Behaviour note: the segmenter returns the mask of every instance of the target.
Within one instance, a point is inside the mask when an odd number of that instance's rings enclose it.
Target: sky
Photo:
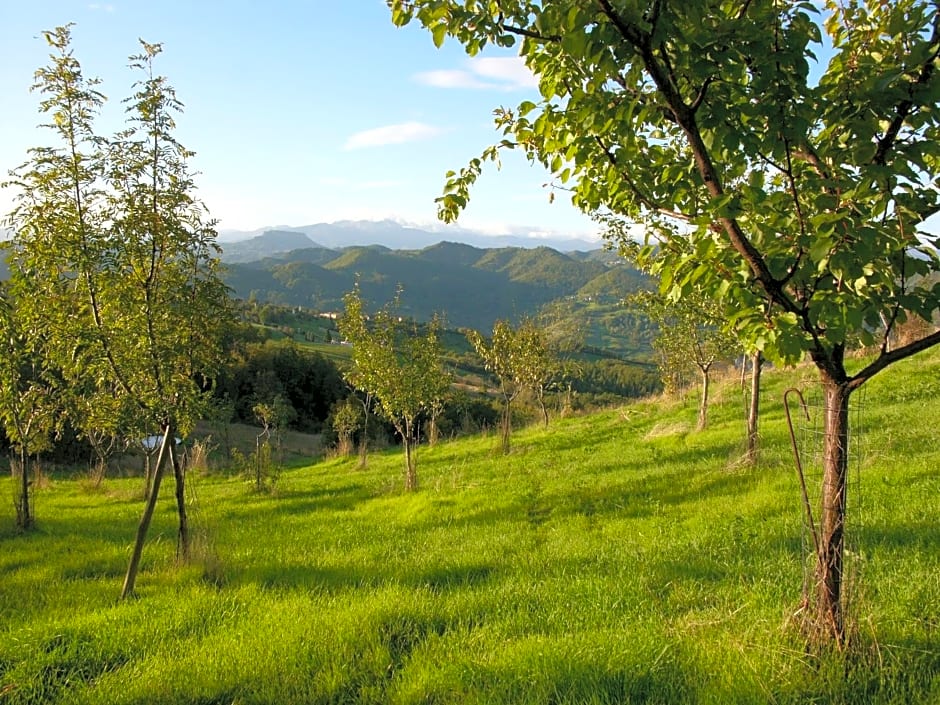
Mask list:
[[[175,88],[186,109],[177,119],[179,141],[196,153],[190,165],[198,173],[199,195],[222,229],[253,230],[276,225],[297,226],[348,219],[391,219],[426,226],[436,222],[435,198],[441,194],[447,170],[457,170],[501,137],[493,126],[492,109],[538,97],[534,79],[510,50],[490,51],[471,59],[453,39],[436,49],[429,33],[416,24],[397,29],[383,0],[167,0],[0,0],[0,177],[24,161],[29,148],[53,143],[52,132],[39,128],[38,94],[29,92],[35,70],[47,64],[49,51],[41,32],[73,21],[73,50],[86,76],[98,76],[109,101],[97,123],[101,134],[109,134],[123,126],[122,102],[137,77],[127,66],[127,57],[140,51],[139,39],[164,45],[155,67]],[[550,204],[547,171],[510,152],[499,171],[490,166],[479,180],[458,225],[494,234],[523,233],[592,237],[599,228],[560,192]],[[0,190],[0,214],[9,211],[13,193]]]

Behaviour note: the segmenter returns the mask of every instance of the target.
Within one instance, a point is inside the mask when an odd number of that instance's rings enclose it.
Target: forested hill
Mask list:
[[[403,287],[402,313],[424,321],[436,313],[444,314],[449,326],[488,329],[497,318],[516,319],[533,314],[550,302],[578,297],[587,300],[603,297],[616,302],[647,283],[645,278],[612,255],[601,251],[564,253],[545,247],[531,249],[511,247],[485,249],[446,241],[418,250],[393,250],[377,245],[330,249],[311,242],[305,247],[246,262],[245,252],[274,252],[283,233],[272,232],[247,245],[238,242],[237,256],[222,255],[228,266],[226,280],[239,298],[330,311],[342,310],[342,297],[358,279],[364,298],[379,305],[393,298],[398,286]]]

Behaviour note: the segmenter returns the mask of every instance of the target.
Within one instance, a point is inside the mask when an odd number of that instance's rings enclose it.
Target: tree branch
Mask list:
[[[878,148],[872,160],[873,164],[884,165],[890,151],[894,146],[904,124],[914,107],[913,97],[900,102],[895,108],[895,114],[885,133],[878,141]],[[908,95],[912,96],[915,89],[928,83],[933,75],[935,68],[935,63],[940,53],[940,13],[936,13],[934,17],[933,32],[929,43],[936,47],[922,66],[916,80],[908,86]]]
[[[693,218],[689,215],[680,212],[665,208],[655,203],[651,198],[641,191],[639,187],[626,173],[619,169],[615,155],[599,136],[595,136],[595,141],[604,153],[612,165],[621,172],[621,177],[624,181],[626,185],[640,203],[654,212],[686,222],[691,222]]]
[[[548,42],[558,42],[562,39],[560,35],[544,35],[539,32],[526,28],[515,25],[509,25],[504,22],[505,15],[501,3],[497,2],[499,8],[499,12],[496,23],[503,31],[519,36],[522,36],[539,41]]]
[[[650,39],[650,34],[642,31],[637,27],[628,23],[612,6],[609,0],[598,0],[599,5],[604,13],[622,36],[632,45],[636,48],[647,46]],[[648,21],[654,28],[659,15],[661,6],[661,2],[658,0],[653,3]]]
[[[502,21],[499,21],[500,28],[506,32],[520,36],[522,36],[539,41],[550,43],[561,42],[561,35],[545,35],[529,29],[512,25],[503,24]]]
[[[683,130],[691,148],[696,166],[711,197],[716,198],[726,194],[696,122],[694,113],[684,101],[668,70],[658,62],[651,44],[651,35],[628,23],[615,11],[608,0],[597,0],[604,13],[626,41],[639,52],[646,68],[673,114],[677,123]],[[736,219],[726,216],[717,219],[732,245],[745,261],[768,296],[785,311],[803,315],[803,311],[784,290],[781,282],[774,277],[763,256],[748,239]]]
[[[870,379],[876,374],[895,362],[905,359],[930,348],[940,343],[940,330],[918,340],[889,352],[883,353],[873,362],[849,379],[848,386],[850,391],[855,390]]]

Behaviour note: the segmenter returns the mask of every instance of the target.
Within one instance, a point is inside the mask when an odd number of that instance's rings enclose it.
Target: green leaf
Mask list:
[[[432,40],[436,48],[442,48],[447,32],[447,26],[442,23],[432,27]]]

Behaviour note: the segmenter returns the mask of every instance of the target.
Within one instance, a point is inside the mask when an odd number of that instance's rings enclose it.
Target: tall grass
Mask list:
[[[276,495],[254,493],[239,477],[195,474],[190,498],[200,557],[188,565],[175,564],[175,511],[169,494],[157,511],[138,583],[139,599],[119,604],[117,597],[140,508],[138,479],[106,480],[101,491],[90,493],[78,481],[55,479],[36,495],[37,532],[15,535],[11,506],[0,512],[0,703],[940,703],[940,445],[933,420],[940,417],[940,354],[909,361],[874,381],[864,401],[864,455],[850,502],[850,542],[856,574],[851,595],[852,645],[843,653],[807,648],[798,629],[805,540],[797,483],[781,408],[782,391],[806,374],[803,370],[768,373],[763,409],[761,465],[750,469],[738,463],[744,424],[738,389],[731,380],[719,388],[708,431],[694,434],[695,399],[654,400],[517,432],[510,456],[497,454],[493,436],[463,439],[420,450],[418,493],[401,492],[400,453],[375,454],[363,471],[353,458],[336,458],[284,472]]]

